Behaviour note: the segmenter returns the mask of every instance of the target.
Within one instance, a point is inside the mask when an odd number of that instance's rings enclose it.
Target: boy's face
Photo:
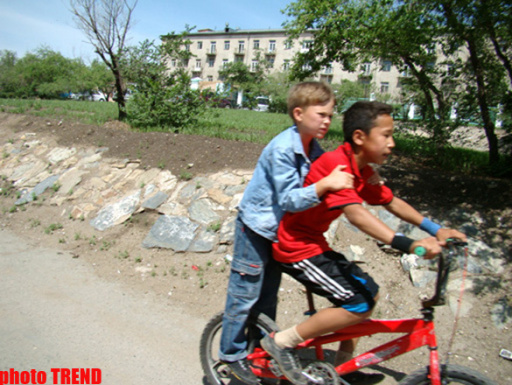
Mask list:
[[[358,156],[365,164],[369,163],[382,164],[391,155],[392,149],[396,146],[392,136],[394,130],[392,117],[389,115],[380,115],[376,118],[374,127],[370,131],[369,135],[367,135],[363,132],[357,129],[357,133],[354,137],[354,143],[359,146]]]
[[[334,100],[332,100],[325,104],[311,105],[305,108],[298,107],[294,109],[293,113],[296,124],[301,135],[310,137],[312,138],[321,139],[325,136],[329,129],[334,111]]]

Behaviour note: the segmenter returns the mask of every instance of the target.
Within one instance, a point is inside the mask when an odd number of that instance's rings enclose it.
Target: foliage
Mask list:
[[[269,112],[274,112],[283,113],[287,114],[287,102],[288,92],[290,89],[296,82],[290,80],[289,72],[279,72],[268,76],[265,81],[263,85],[264,90],[264,94],[270,96],[269,108]]]
[[[231,90],[236,90],[243,94],[243,107],[252,108],[256,106],[256,97],[260,95],[266,95],[264,86],[270,64],[267,60],[263,58],[260,52],[257,52],[254,60],[259,64],[252,68],[240,61],[230,62],[225,65],[219,72],[219,77],[227,84]]]
[[[0,96],[7,97],[27,98],[36,97],[47,99],[55,99],[71,93],[76,93],[98,89],[106,90],[113,80],[112,74],[107,70],[106,66],[94,60],[90,66],[86,66],[81,59],[69,59],[64,57],[59,53],[43,47],[32,53],[27,53],[22,59],[17,59],[14,53],[7,51],[0,52]]]
[[[510,101],[512,79],[510,26],[512,21],[512,6],[505,0],[427,0],[423,1],[367,0],[356,1],[346,0],[297,0],[287,7],[286,12],[291,19],[286,26],[292,39],[307,31],[313,34],[313,42],[308,51],[298,54],[292,70],[300,78],[310,75],[334,61],[341,63],[345,70],[356,71],[363,62],[380,63],[387,61],[403,70],[400,83],[404,92],[402,104],[413,102],[421,106],[427,127],[432,133],[437,146],[441,148],[454,125],[449,120],[452,106],[464,104],[474,109],[477,104],[489,144],[490,163],[496,162],[498,156],[493,123],[489,114],[490,107]],[[505,83],[507,73],[509,78],[509,84]]]
[[[190,53],[182,48],[184,44],[183,36],[177,35],[172,37],[168,36],[163,45],[157,46],[152,42],[146,41],[142,42],[139,47],[132,47],[127,50],[123,63],[127,78],[136,85],[136,89],[127,107],[129,121],[135,127],[147,129],[151,127],[158,127],[162,129],[179,129],[196,122],[198,118],[205,108],[198,92],[190,89],[190,78],[185,70],[180,67],[173,72],[169,72],[166,62],[174,58],[180,62],[188,59]]]

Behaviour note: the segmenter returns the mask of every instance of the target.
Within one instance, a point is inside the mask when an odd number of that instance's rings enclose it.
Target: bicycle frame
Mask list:
[[[323,361],[325,357],[322,346],[326,344],[382,333],[402,333],[403,335],[357,356],[335,368],[336,372],[340,375],[345,375],[365,367],[377,364],[424,346],[428,346],[430,353],[429,374],[432,385],[441,385],[441,376],[437,340],[434,325],[434,311],[433,306],[443,305],[445,301],[445,290],[449,273],[449,268],[455,252],[454,246],[467,245],[463,242],[450,241],[448,257],[440,256],[438,263],[438,274],[434,296],[428,300],[422,301],[422,307],[423,318],[418,318],[387,320],[372,319],[366,320],[358,324],[344,328],[335,332],[317,337],[306,341],[298,345],[296,349],[315,348],[316,358]],[[259,377],[275,378],[276,377],[270,366],[269,355],[263,350],[258,348],[246,358],[252,361],[254,373]],[[309,310],[306,314],[313,314],[315,311],[312,293],[307,291]],[[467,257],[467,247],[463,249]]]
[[[441,384],[437,341],[433,322],[428,313],[424,319],[418,318],[390,320],[383,320],[371,319],[335,332],[312,339],[306,341],[297,346],[297,349],[315,348],[317,360],[324,360],[323,345],[335,342],[381,333],[403,333],[406,334],[361,354],[335,368],[338,374],[344,375],[362,368],[382,362],[424,346],[428,346],[430,350],[430,373],[432,384],[437,385]],[[275,377],[269,365],[267,353],[259,349],[247,357],[253,361],[253,370],[258,377]]]

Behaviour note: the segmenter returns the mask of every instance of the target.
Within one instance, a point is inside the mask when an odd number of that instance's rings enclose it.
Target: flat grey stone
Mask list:
[[[190,221],[188,218],[179,216],[170,216],[164,215],[159,217],[143,241],[142,246],[146,248],[150,248],[157,247],[173,249],[175,251],[186,251],[190,245],[195,235],[195,231],[199,226]]]
[[[59,175],[52,175],[36,185],[33,190],[27,192],[15,202],[15,205],[21,205],[33,201],[35,197],[41,195],[47,188],[52,187],[59,178]]]

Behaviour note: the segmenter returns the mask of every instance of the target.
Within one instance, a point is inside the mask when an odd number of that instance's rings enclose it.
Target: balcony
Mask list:
[[[245,55],[245,49],[244,47],[240,47],[236,49],[235,50],[235,55],[239,55],[241,56]]]
[[[208,55],[212,56],[217,54],[217,52],[215,51],[217,51],[215,47],[211,47],[211,48],[207,50],[207,55]]]

